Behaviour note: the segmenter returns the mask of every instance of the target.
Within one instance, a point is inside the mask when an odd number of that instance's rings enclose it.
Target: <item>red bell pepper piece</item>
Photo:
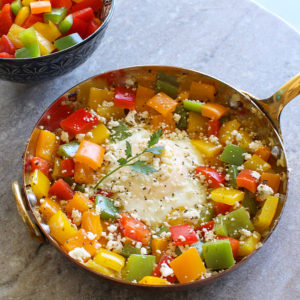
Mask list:
[[[238,175],[236,178],[236,183],[238,187],[243,187],[249,190],[250,192],[255,193],[257,189],[258,183],[258,179],[253,176],[253,171],[248,169],[243,169]]]
[[[93,21],[95,17],[93,9],[90,7],[88,7],[81,10],[75,11],[77,12],[72,13],[73,20],[78,18],[87,23]]]
[[[23,24],[22,27],[24,28],[28,28],[34,25],[35,23],[40,22],[44,22],[43,15],[44,14],[30,14],[29,16]]]
[[[11,54],[4,52],[0,52],[0,58],[15,58],[15,56]]]
[[[43,126],[45,130],[48,130],[52,132],[56,130],[58,128],[60,128],[60,122],[68,117],[72,112],[72,108],[68,105],[64,105],[63,102],[67,99],[64,97],[62,97],[56,101],[46,112],[43,116],[39,123],[39,126]]]
[[[202,237],[204,237],[206,232],[213,230],[215,223],[213,220],[211,221],[210,221],[206,223],[195,229],[196,233],[197,232],[199,231]]]
[[[67,8],[68,11],[72,6],[72,1],[70,0],[51,0],[51,4],[53,8],[58,8],[62,7]]]
[[[14,21],[13,20],[13,13],[9,4],[8,3],[4,5],[1,12],[0,13],[0,36],[5,35],[7,34]]]
[[[10,4],[15,0],[3,0],[1,1],[0,2],[0,9],[3,7],[5,6],[3,5]]]
[[[82,108],[73,113],[65,119],[59,123],[62,129],[68,132],[77,135],[75,134],[85,133],[91,129],[95,125],[99,123],[97,116],[96,116]]]
[[[225,215],[226,213],[231,211],[233,207],[233,206],[223,203],[218,202],[214,202],[214,206],[215,214],[216,216],[220,214]]]
[[[32,157],[30,161],[31,169],[33,171],[37,169],[41,171],[43,173],[49,178],[50,177],[50,173],[51,165],[48,161],[42,158],[36,157]]]
[[[68,30],[68,34],[74,33],[78,33],[82,39],[85,39],[87,37],[87,33],[88,23],[84,21],[79,18],[73,18],[73,23],[69,31]]]
[[[85,8],[91,7],[95,12],[99,11],[102,7],[103,5],[103,1],[101,0],[84,0],[72,6],[71,11],[72,13],[76,11],[81,10]]]
[[[171,283],[175,283],[176,281],[176,276],[173,274],[166,277],[163,277],[160,270],[163,263],[167,264],[170,268],[169,262],[170,263],[174,258],[169,255],[165,254],[161,257],[161,259],[159,263],[154,270],[152,274],[152,276],[164,278],[165,279]]]
[[[170,226],[169,229],[171,233],[172,238],[176,246],[177,245],[187,245],[195,243],[199,241],[199,239],[192,226],[184,224],[185,225],[178,225]]]
[[[120,87],[116,87],[118,88],[115,88],[114,100],[114,104],[117,106],[118,106],[129,109],[134,109],[135,105],[135,92],[131,89]]]
[[[73,195],[74,193],[72,189],[64,180],[60,178],[55,182],[53,184],[50,188],[49,191],[49,195],[54,195],[63,200],[69,200],[73,198]]]
[[[218,235],[216,238],[220,240],[224,239],[228,239],[230,243],[232,250],[233,255],[235,259],[238,257],[238,250],[240,245],[240,241],[236,239],[230,237]]]
[[[99,25],[93,20],[88,24],[87,29],[87,37],[94,33],[99,27]]]
[[[208,121],[208,135],[211,136],[211,135],[218,136],[219,134],[220,127],[220,123],[218,119],[212,119]]]
[[[75,166],[74,162],[72,158],[68,158],[61,161],[61,169],[62,177],[72,177],[74,176],[74,172]]]
[[[16,49],[14,45],[6,35],[2,35],[0,42],[0,52],[4,52],[9,54],[14,55]]]
[[[196,168],[196,174],[201,174],[206,176],[207,183],[209,187],[211,187],[215,188],[223,186],[225,182],[225,175],[219,172],[212,168],[200,166]]]
[[[143,246],[145,246],[149,244],[151,236],[150,232],[147,226],[142,222],[126,214],[121,214],[121,217],[119,221],[120,227],[124,236],[132,239],[135,241],[142,242]]]

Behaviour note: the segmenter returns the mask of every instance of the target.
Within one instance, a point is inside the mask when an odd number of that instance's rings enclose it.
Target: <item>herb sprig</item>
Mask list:
[[[151,173],[158,172],[155,168],[143,160],[135,160],[146,153],[150,153],[158,155],[161,154],[164,149],[164,146],[160,146],[152,147],[157,144],[159,140],[162,135],[162,130],[160,129],[154,133],[150,138],[148,142],[148,147],[146,148],[140,153],[132,157],[132,147],[130,143],[126,140],[126,147],[125,152],[126,158],[121,158],[118,160],[119,166],[110,172],[102,178],[98,182],[94,187],[96,190],[103,181],[123,167],[130,167],[134,171],[148,175]]]

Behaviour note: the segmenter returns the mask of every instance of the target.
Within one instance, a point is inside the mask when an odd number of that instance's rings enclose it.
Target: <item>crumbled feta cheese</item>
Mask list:
[[[186,240],[184,236],[183,235],[179,235],[179,237],[178,238],[182,241],[184,242]]]
[[[85,260],[91,257],[90,253],[85,250],[85,249],[81,247],[78,247],[72,250],[68,253],[72,258],[78,261],[83,263]]]
[[[137,242],[136,244],[136,248],[140,249],[142,247],[142,243],[141,242]]]
[[[69,136],[68,132],[62,131],[61,134],[61,140],[66,143],[69,143]]]
[[[75,209],[73,209],[72,212],[71,217],[74,223],[79,223],[81,222],[81,218],[82,216],[81,212]]]
[[[147,249],[144,247],[141,248],[141,253],[142,255],[146,255],[147,253]]]
[[[214,135],[210,135],[209,140],[210,142],[214,143],[218,143],[219,140],[218,137],[217,137]]]
[[[255,172],[257,171],[252,171],[251,174],[251,176],[257,179],[258,181],[261,175],[259,174],[261,173]]]
[[[102,104],[103,107],[110,107],[114,106],[114,102],[110,101],[103,101]]]
[[[247,160],[251,158],[253,156],[251,154],[247,153],[243,153],[242,156],[245,156],[243,157]]]
[[[97,236],[97,234],[93,234],[92,232],[88,232],[87,235],[88,239],[90,240],[94,240]]]
[[[274,192],[272,188],[267,185],[263,184],[259,184],[261,185],[258,185],[257,190],[259,194],[259,198],[262,200],[265,200],[268,195],[270,195],[274,194]]]
[[[254,141],[250,143],[249,144],[249,149],[254,152],[260,147],[262,146],[262,145],[261,141],[255,140],[257,141]]]
[[[179,114],[175,113],[174,112],[173,118],[176,123],[178,123],[180,121],[181,117]]]
[[[80,142],[84,139],[85,135],[86,134],[78,134],[74,137]]]
[[[107,227],[108,231],[112,233],[117,231],[118,226],[114,224],[112,224]]]
[[[162,263],[160,269],[160,270],[162,277],[167,277],[173,274],[174,273],[173,269],[169,267],[166,263]]]

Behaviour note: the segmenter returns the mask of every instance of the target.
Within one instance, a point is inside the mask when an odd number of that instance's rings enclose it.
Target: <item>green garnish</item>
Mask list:
[[[114,127],[111,129],[111,133],[110,140],[114,143],[118,141],[121,141],[126,139],[132,135],[129,131],[129,129],[125,123],[121,122],[120,122],[118,126]]]
[[[147,163],[147,162],[142,160],[138,160],[132,163],[131,162],[135,160],[139,157],[146,153],[161,154],[164,149],[165,148],[161,146],[151,147],[157,144],[159,140],[162,135],[162,130],[160,129],[154,133],[150,138],[148,142],[148,147],[138,154],[132,157],[132,148],[130,143],[126,140],[126,148],[125,150],[126,158],[121,158],[118,160],[119,166],[106,175],[100,180],[98,182],[94,187],[95,189],[107,178],[111,175],[116,172],[123,167],[129,166],[133,170],[137,172],[142,173],[147,175],[158,171],[155,168]],[[122,123],[127,129],[128,130],[127,126],[123,123]]]

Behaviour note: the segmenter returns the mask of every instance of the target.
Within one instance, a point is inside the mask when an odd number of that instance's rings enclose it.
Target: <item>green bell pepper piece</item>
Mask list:
[[[139,249],[129,244],[125,244],[122,250],[121,255],[125,256],[123,257],[128,257],[133,254],[141,254],[141,249]]]
[[[182,252],[178,246],[176,246],[175,250],[175,254],[178,256],[182,254]]]
[[[187,110],[196,112],[201,113],[202,109],[202,107],[204,104],[200,102],[192,100],[184,100],[183,103],[184,108]]]
[[[220,157],[220,160],[226,163],[227,163],[238,166],[242,165],[244,161],[244,157],[243,154],[247,152],[244,148],[231,144],[227,144],[225,148]]]
[[[51,12],[43,14],[44,21],[45,23],[49,23],[49,21],[57,25],[64,19],[67,13],[67,8],[62,7],[60,8],[52,8]]]
[[[213,231],[214,229],[215,234],[224,236],[228,236],[228,232],[223,220],[222,217],[218,217],[217,219],[216,217],[216,222],[214,226],[214,227]]]
[[[54,44],[58,50],[62,50],[68,48],[77,44],[81,42],[82,40],[78,33],[74,33],[59,39],[54,42]]]
[[[203,251],[203,255],[207,268],[214,270],[217,270],[226,269],[234,265],[235,261],[233,257],[232,250],[230,243],[228,239],[224,240],[220,240],[211,242],[204,243],[202,247]]]
[[[164,232],[169,232],[169,228],[166,226],[162,226],[158,229],[160,230],[155,234],[158,236],[159,236]]]
[[[147,255],[131,254],[128,259],[125,267],[123,272],[123,276],[125,280],[131,282],[135,280],[138,282],[139,281],[145,276],[149,276],[152,274],[155,264],[156,257],[152,255]]]
[[[175,113],[181,116],[178,122],[176,122],[176,126],[177,128],[182,130],[187,128],[187,119],[188,115],[187,112],[183,106],[181,105],[182,106],[177,106],[174,113]]]
[[[19,34],[19,37],[25,47],[33,44],[37,44],[38,42],[36,33],[33,27],[29,27],[31,28],[26,29]]]
[[[15,16],[17,15],[19,11],[22,7],[22,5],[21,0],[17,0],[13,2],[12,2],[10,6],[11,6],[12,11]]]
[[[227,230],[228,236],[238,239],[239,239],[241,235],[240,231],[241,229],[245,229],[250,231],[254,230],[254,227],[250,219],[250,218],[249,214],[245,208],[246,207],[242,207],[238,209],[231,212],[226,215],[220,217],[222,220]]]
[[[258,210],[258,208],[257,203],[255,198],[255,194],[252,193],[248,191],[246,191],[245,194],[243,201],[241,202],[244,207],[249,211],[251,217],[254,217],[256,214]]]
[[[57,153],[60,156],[64,158],[70,158],[74,157],[79,147],[79,144],[76,142],[71,142],[59,146]]]
[[[200,214],[200,218],[198,223],[199,227],[202,223],[206,223],[212,220],[214,216],[215,212],[214,210],[214,206],[212,202],[207,202],[201,210]]]
[[[114,206],[114,201],[109,198],[101,195],[97,195],[96,198],[95,203],[95,207],[99,206],[100,208],[100,215],[101,219],[106,220],[114,220],[116,219],[119,212],[119,210],[118,208]]]
[[[15,53],[15,57],[18,58],[30,58],[37,57],[41,56],[40,51],[40,49],[38,43],[34,43],[36,44],[32,44],[20,49],[16,50]]]
[[[239,172],[237,168],[239,168],[235,165],[231,165],[228,170],[229,178],[230,176],[229,185],[233,187],[233,188],[237,188],[236,180],[236,176],[237,177]]]
[[[169,96],[173,98],[175,98],[177,97],[178,89],[179,84],[178,84],[176,76],[172,76],[168,75],[163,72],[159,72],[157,73],[156,84],[156,90],[155,88],[156,93],[161,92],[163,92]]]
[[[73,24],[73,17],[71,13],[70,15],[69,15],[60,23],[58,27],[61,33],[64,34],[68,32],[72,26]]]

